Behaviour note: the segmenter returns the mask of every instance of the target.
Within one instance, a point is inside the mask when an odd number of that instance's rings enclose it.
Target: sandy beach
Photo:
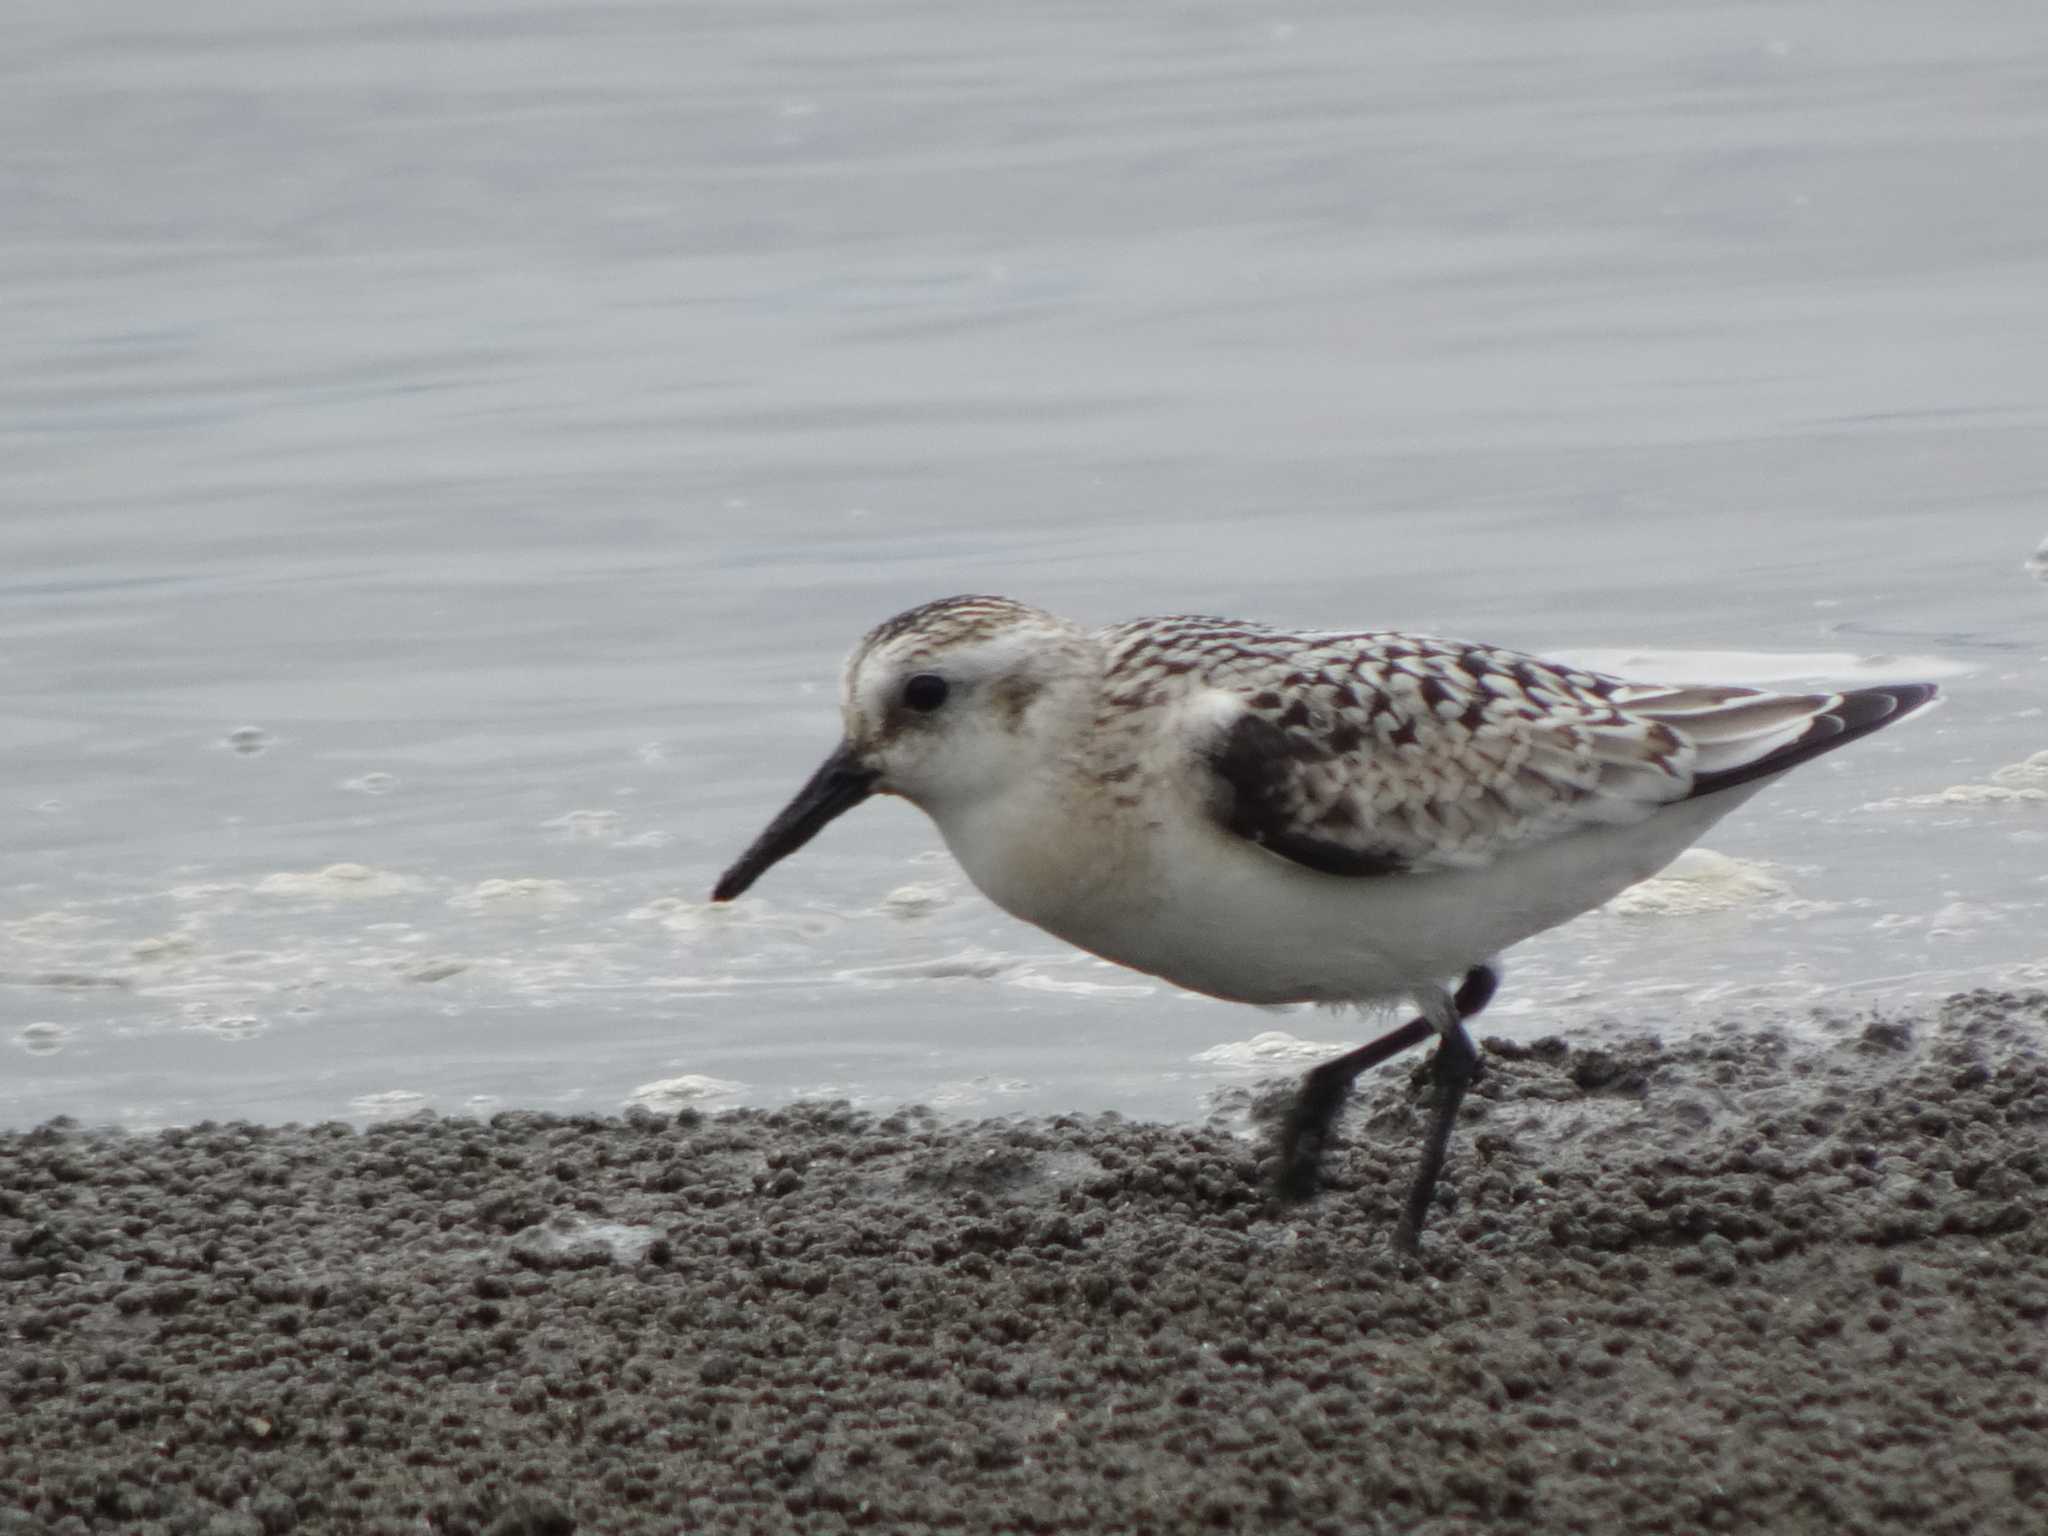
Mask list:
[[[1924,1015],[1824,1020],[1818,1045],[1735,1025],[1683,1043],[1491,1044],[1420,1264],[1386,1243],[1422,1123],[1422,1090],[1405,1062],[1362,1083],[1324,1196],[1303,1208],[1270,1203],[1260,1137],[1101,1118],[960,1124],[825,1105],[709,1116],[422,1118],[374,1127],[217,1125],[129,1136],[60,1123],[0,1137],[0,1289],[5,1311],[0,1531],[59,1533],[945,1531],[2033,1532],[2048,1528],[2048,995],[1970,992]]]

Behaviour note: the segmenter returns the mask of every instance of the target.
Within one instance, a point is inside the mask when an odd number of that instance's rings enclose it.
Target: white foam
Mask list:
[[[678,931],[692,930],[708,922],[729,922],[730,904],[716,905],[691,901],[681,897],[669,895],[658,897],[626,911],[623,915],[625,921],[656,923],[663,927]]]
[[[622,820],[621,813],[604,809],[577,809],[542,824],[544,830],[559,832],[575,838],[597,841],[609,841],[617,836]]]
[[[643,1084],[632,1090],[621,1102],[628,1107],[638,1107],[658,1113],[672,1113],[685,1106],[704,1099],[734,1095],[742,1091],[745,1084],[701,1074],[684,1074]]]
[[[1151,984],[1109,983],[1051,976],[1035,969],[1007,977],[1007,984],[1021,988],[1059,994],[1111,998],[1146,997],[1154,994],[1159,989]]]
[[[953,898],[948,886],[936,883],[912,883],[898,887],[887,894],[880,903],[880,910],[890,916],[905,919],[922,917],[947,905]]]
[[[1017,957],[976,949],[967,949],[951,955],[900,963],[842,969],[831,974],[834,981],[881,984],[910,980],[992,979],[1014,969],[1021,963]]]
[[[9,940],[46,949],[66,948],[85,941],[108,926],[108,920],[67,908],[52,908],[8,922],[0,930]]]
[[[841,919],[814,912],[790,911],[753,896],[727,903],[700,902],[677,896],[660,896],[629,910],[623,915],[630,922],[650,922],[676,935],[743,931],[767,934],[788,934],[807,940],[821,939],[839,925]]]
[[[581,899],[569,882],[550,878],[520,877],[487,879],[449,898],[449,905],[461,910],[476,911],[496,910],[553,911],[572,906]]]
[[[799,1103],[811,1102],[828,1103],[843,1101],[857,1108],[870,1106],[882,1102],[879,1098],[856,1083],[840,1082],[823,1082],[797,1085],[788,1091],[789,1100]]]
[[[258,881],[254,888],[256,894],[283,897],[364,900],[384,898],[420,889],[423,883],[409,876],[350,862],[340,862],[315,871],[273,873]]]
[[[2048,803],[2048,749],[1992,771],[1986,782],[1955,785],[1927,794],[1898,797],[1866,803],[1861,809],[1872,811],[1933,808],[1942,809],[1995,805]]]
[[[428,1101],[425,1095],[412,1090],[395,1089],[359,1095],[348,1102],[348,1110],[363,1118],[380,1118],[393,1117],[409,1113],[424,1107]]]
[[[2048,749],[2035,753],[2020,762],[2003,766],[1989,776],[1994,783],[2008,787],[2048,786]]]
[[[223,907],[233,898],[246,894],[249,888],[232,882],[194,882],[171,886],[167,893],[172,899],[189,904],[206,903]]]
[[[1949,892],[1949,898],[1941,908],[1929,913],[1888,913],[1872,921],[1871,926],[1875,931],[1895,933],[1918,930],[1928,939],[1953,939],[1970,935],[1982,929],[2006,921],[2006,913],[1992,906],[1968,900]]]
[[[1248,1039],[1217,1044],[1189,1058],[1197,1064],[1234,1070],[1253,1070],[1323,1061],[1353,1048],[1352,1043],[1307,1040],[1285,1031],[1264,1031]]]
[[[1694,915],[1735,909],[1787,894],[1787,887],[1762,863],[1737,859],[1698,846],[1684,851],[1658,875],[1628,888],[1606,904],[1602,911],[1629,918]]]
[[[675,833],[661,829],[651,829],[627,836],[617,837],[613,845],[622,850],[645,849],[656,849],[665,847],[675,841]]]
[[[2036,788],[2013,788],[1991,784],[1956,785],[1930,794],[1902,797],[1867,803],[1864,810],[1889,810],[1905,808],[1949,808],[1987,805],[2048,802],[2048,790]]]
[[[968,1080],[955,1080],[938,1084],[925,1100],[934,1109],[957,1110],[984,1105],[991,1099],[1030,1092],[1034,1085],[1026,1079],[986,1076]]]
[[[1952,899],[1926,919],[1926,933],[1929,938],[1953,938],[1963,936],[1989,923],[2000,921],[1999,914],[1989,906],[1960,899]]]
[[[242,1011],[215,1012],[211,1006],[202,1003],[189,1005],[183,1011],[188,1019],[185,1027],[229,1041],[244,1040],[263,1033],[269,1028],[268,1022],[259,1015]]]

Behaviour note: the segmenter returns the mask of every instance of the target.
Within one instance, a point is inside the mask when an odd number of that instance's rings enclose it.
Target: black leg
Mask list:
[[[1498,987],[1499,973],[1488,965],[1479,965],[1468,971],[1453,999],[1454,1006],[1461,1021],[1476,1017],[1490,1003]]]
[[[1358,1075],[1431,1036],[1435,1031],[1427,1020],[1419,1016],[1375,1041],[1317,1067],[1308,1073],[1283,1125],[1279,1140],[1281,1164],[1276,1183],[1281,1197],[1292,1200],[1309,1199],[1318,1189],[1320,1163],[1331,1127]],[[1452,1003],[1460,1020],[1477,1015],[1488,1004],[1498,984],[1498,973],[1483,964],[1468,970]],[[1441,1139],[1431,1160],[1426,1146],[1425,1165],[1429,1182],[1421,1197],[1425,1206],[1441,1167],[1456,1104],[1475,1074],[1468,1068],[1459,1081],[1447,1117],[1440,1102]],[[1461,1027],[1456,1033],[1474,1070],[1477,1054]],[[1436,1061],[1440,1084],[1448,1062],[1441,1046]],[[1438,1126],[1432,1124],[1432,1143],[1438,1142]]]
[[[1432,1061],[1437,1085],[1437,1100],[1420,1163],[1410,1189],[1406,1208],[1395,1233],[1395,1246],[1410,1254],[1419,1253],[1419,1237],[1446,1157],[1448,1143],[1462,1099],[1478,1071],[1478,1053],[1460,1020],[1444,1036]]]
[[[1282,1198],[1296,1201],[1310,1199],[1320,1188],[1320,1164],[1329,1131],[1358,1075],[1428,1038],[1435,1032],[1425,1019],[1418,1017],[1375,1041],[1318,1066],[1306,1076],[1283,1125],[1279,1141],[1281,1164],[1275,1184]]]

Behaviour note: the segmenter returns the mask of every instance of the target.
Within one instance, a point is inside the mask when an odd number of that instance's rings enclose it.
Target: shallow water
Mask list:
[[[916,813],[888,804],[848,818],[729,913],[700,904],[713,878],[831,744],[839,656],[876,619],[943,592],[995,589],[1094,620],[1193,608],[1316,626],[1407,626],[1574,654],[1642,675],[1942,677],[1947,709],[1806,769],[1716,829],[1691,879],[1517,950],[1489,1028],[1524,1035],[1646,1020],[1675,1031],[1720,1011],[1882,1006],[1964,985],[2048,980],[2048,770],[2048,589],[2026,562],[2048,531],[2048,291],[2037,279],[2048,209],[2024,190],[2048,140],[2048,52],[2026,7],[1857,14],[1826,5],[1376,12],[1218,4],[1149,17],[1091,8],[270,5],[263,19],[210,1],[49,9],[15,24],[0,69],[0,282],[11,296],[0,379],[0,1122],[355,1116],[513,1104],[610,1108],[667,1079],[722,1104],[820,1092],[978,1110],[1099,1108],[1184,1117],[1290,1053],[1263,1033],[1355,1039],[1360,1020],[1229,1009],[1102,967],[1003,917],[965,887]]]

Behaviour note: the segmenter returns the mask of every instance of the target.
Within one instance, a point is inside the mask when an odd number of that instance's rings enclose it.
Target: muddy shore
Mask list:
[[[2048,1514],[2048,994],[1969,993],[1921,1016],[1838,1021],[1820,1045],[1733,1026],[1683,1043],[1491,1045],[1419,1265],[1386,1244],[1423,1122],[1422,1092],[1403,1063],[1362,1083],[1322,1199],[1280,1209],[1264,1193],[1263,1145],[1225,1129],[1064,1118],[966,1125],[823,1106],[706,1116],[424,1118],[372,1128],[214,1125],[140,1136],[54,1124],[0,1141],[0,1530],[249,1536],[296,1531],[493,1533],[803,1531],[2042,1532]]]

